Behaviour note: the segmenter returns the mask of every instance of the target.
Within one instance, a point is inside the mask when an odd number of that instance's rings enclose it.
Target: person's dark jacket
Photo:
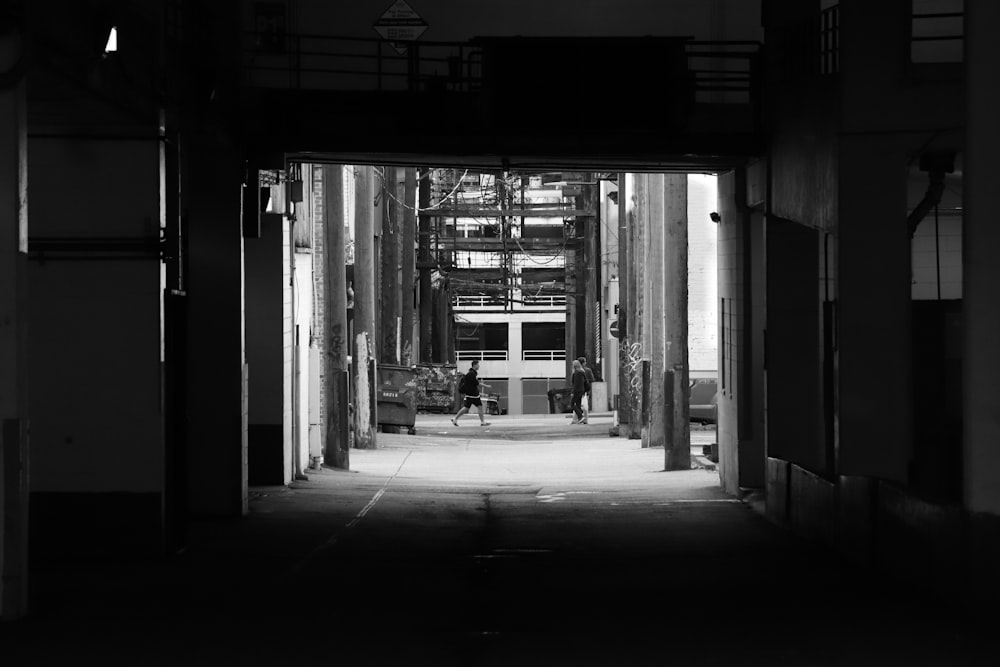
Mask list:
[[[572,388],[574,392],[585,392],[587,381],[585,371],[579,370],[572,373]]]

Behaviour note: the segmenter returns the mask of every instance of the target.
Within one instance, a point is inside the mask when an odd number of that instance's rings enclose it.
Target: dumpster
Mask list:
[[[418,410],[428,412],[452,412],[456,411],[457,382],[460,377],[455,364],[439,364],[425,363],[415,366],[416,384],[416,401]]]
[[[414,368],[388,364],[378,364],[377,409],[377,422],[382,431],[389,433],[399,433],[403,426],[409,434],[415,434],[416,398],[416,374]]]
[[[547,393],[549,405],[549,414],[555,414],[567,413],[572,411],[572,387],[563,387],[549,390]]]

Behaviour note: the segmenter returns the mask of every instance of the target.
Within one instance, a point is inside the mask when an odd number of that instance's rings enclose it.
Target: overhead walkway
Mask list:
[[[762,152],[760,52],[757,42],[704,42],[672,37],[616,38],[480,38],[460,43],[419,41],[396,45],[380,40],[317,35],[291,35],[278,45],[261,43],[256,34],[247,34],[242,65],[243,123],[248,143],[263,156],[285,154],[302,160],[395,163],[526,169],[601,165],[611,169],[717,170]]]

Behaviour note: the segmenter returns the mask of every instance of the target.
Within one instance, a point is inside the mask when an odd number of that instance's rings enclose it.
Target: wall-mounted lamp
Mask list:
[[[104,54],[107,55],[107,54],[117,52],[118,49],[117,44],[117,28],[111,25],[104,49]]]
[[[709,214],[710,218],[713,222],[717,223],[721,222],[721,216],[716,212],[712,212]]]
[[[618,204],[618,191],[612,191],[607,193],[607,198],[611,200],[613,203]]]

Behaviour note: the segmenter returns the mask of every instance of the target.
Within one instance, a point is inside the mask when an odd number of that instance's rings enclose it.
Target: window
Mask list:
[[[522,328],[522,339],[523,359],[528,360],[554,360],[565,359],[566,344],[565,339],[565,323],[523,323]]]
[[[913,0],[912,8],[910,56],[912,63],[959,63],[963,61],[964,23],[964,0]]]

